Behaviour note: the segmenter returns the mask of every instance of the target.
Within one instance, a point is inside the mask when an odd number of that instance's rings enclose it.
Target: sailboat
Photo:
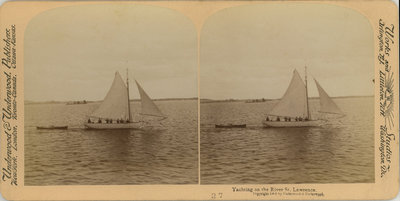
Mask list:
[[[297,71],[298,70],[294,70],[292,78],[288,88],[283,96],[275,106],[267,113],[267,117],[263,121],[264,127],[311,127],[320,126],[323,120],[319,119],[313,119],[310,113],[308,92],[307,85],[307,68],[305,68],[305,84]],[[314,79],[319,93],[320,109],[319,113],[327,113],[334,114],[343,115],[343,113],[335,103],[329,96],[321,86],[315,78]]]
[[[89,129],[140,129],[144,126],[142,121],[133,121],[130,105],[129,92],[129,87],[128,70],[127,75],[126,86],[118,70],[115,74],[114,80],[106,96],[98,108],[90,115],[87,123],[85,123],[85,127]],[[147,94],[138,82],[135,80],[140,95],[141,105],[141,110],[140,115],[145,115],[158,117],[165,120],[166,117],[155,104]]]

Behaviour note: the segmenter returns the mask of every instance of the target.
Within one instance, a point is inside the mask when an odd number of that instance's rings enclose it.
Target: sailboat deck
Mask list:
[[[141,124],[138,122],[134,122],[130,123],[86,123],[85,126],[88,129],[139,129],[141,128]]]
[[[298,121],[268,121],[264,120],[263,123],[264,127],[315,127],[320,126],[321,121],[319,120]]]

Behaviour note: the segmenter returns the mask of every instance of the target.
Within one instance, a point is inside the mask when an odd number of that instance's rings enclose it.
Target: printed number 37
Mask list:
[[[215,193],[212,193],[211,195],[211,199],[223,198],[222,197],[223,193],[217,193],[219,194]]]

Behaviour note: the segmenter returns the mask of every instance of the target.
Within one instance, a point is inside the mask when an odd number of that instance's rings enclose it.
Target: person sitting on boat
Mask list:
[[[92,123],[92,122],[89,117],[88,122],[88,123]]]
[[[266,121],[269,121],[269,117],[266,117]]]
[[[295,121],[298,121],[298,117],[295,117]]]
[[[102,123],[102,120],[100,119],[99,118],[98,123]]]
[[[276,120],[276,121],[280,121],[279,115]]]
[[[291,119],[292,118],[288,117],[288,121],[291,121]]]

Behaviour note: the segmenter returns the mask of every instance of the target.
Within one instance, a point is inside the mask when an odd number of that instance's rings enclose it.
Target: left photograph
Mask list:
[[[39,14],[28,23],[24,40],[24,99],[25,159],[24,184],[28,186],[71,185],[198,184],[198,180],[197,87],[197,32],[190,19],[174,10],[153,6],[125,4],[100,4],[71,6],[52,9]]]

